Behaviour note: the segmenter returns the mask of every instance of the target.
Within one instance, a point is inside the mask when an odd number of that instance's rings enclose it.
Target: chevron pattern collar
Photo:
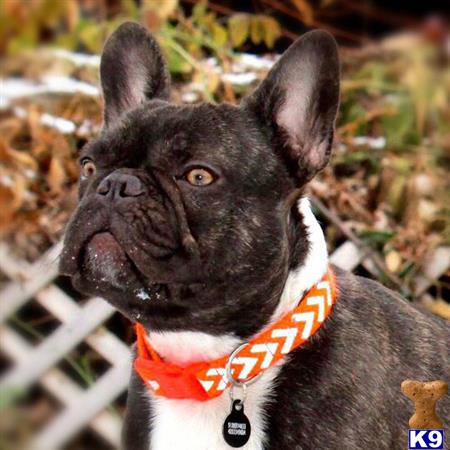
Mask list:
[[[312,335],[316,333],[330,313],[336,300],[335,277],[330,268],[319,283],[313,286],[299,302],[298,306],[258,334],[230,355],[208,362],[193,364],[183,367],[165,362],[150,345],[144,328],[140,323],[136,323],[137,343],[137,357],[134,362],[134,368],[152,392],[157,395],[173,399],[191,399],[199,401],[205,401],[219,396],[232,384],[251,383],[266,370],[274,365],[288,353],[305,344]]]

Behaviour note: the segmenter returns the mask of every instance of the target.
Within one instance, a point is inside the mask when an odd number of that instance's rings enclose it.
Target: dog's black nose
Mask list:
[[[136,197],[144,193],[144,187],[140,179],[133,175],[122,173],[113,172],[101,181],[97,189],[98,194],[114,199],[128,197]]]

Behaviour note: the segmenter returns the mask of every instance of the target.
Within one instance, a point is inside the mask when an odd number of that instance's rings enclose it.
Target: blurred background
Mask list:
[[[130,362],[128,348],[133,339],[132,325],[100,299],[84,299],[74,292],[66,279],[57,276],[56,266],[63,229],[76,203],[77,152],[102,126],[102,102],[98,79],[99,54],[108,35],[124,20],[139,21],[155,34],[165,52],[173,79],[173,100],[184,103],[238,101],[263,78],[281,52],[303,32],[317,27],[330,31],[339,42],[343,66],[341,106],[331,166],[310,184],[314,209],[325,230],[333,263],[382,282],[433,313],[450,320],[450,65],[449,17],[442,1],[278,0],[229,1],[161,0],[1,0],[0,5],[0,44],[1,66],[0,107],[0,449],[118,449],[120,423],[124,408]]]

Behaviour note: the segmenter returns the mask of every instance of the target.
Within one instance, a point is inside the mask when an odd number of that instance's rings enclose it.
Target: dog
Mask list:
[[[130,320],[138,323],[141,331],[129,388],[123,438],[125,450],[222,450],[240,446],[246,450],[315,449],[405,449],[412,405],[399,389],[405,378],[423,380],[450,379],[450,328],[446,322],[420,311],[396,293],[371,280],[352,275],[329,265],[324,236],[305,195],[306,184],[326,165],[330,157],[336,116],[338,111],[340,67],[336,42],[328,33],[317,30],[304,34],[282,55],[259,86],[237,106],[229,104],[175,105],[169,101],[170,81],[164,58],[156,40],[139,24],[125,22],[108,39],[101,57],[100,73],[104,100],[104,124],[100,135],[82,148],[79,205],[68,225],[60,265],[61,273],[70,276],[76,289],[86,294],[102,296]],[[258,376],[237,376],[230,368],[253,339],[265,343],[262,333],[304,304],[303,299],[326,282],[328,291],[320,306],[328,308],[315,316],[316,331],[310,326],[300,343],[287,351],[280,356],[281,340],[271,344],[278,350],[276,364],[262,364]],[[193,367],[210,367],[218,361],[226,360],[226,371],[222,365],[222,392],[205,399],[206,385],[192,380]],[[448,396],[440,401],[438,411],[448,422],[450,407]],[[151,367],[160,378],[146,380],[145,367]],[[166,395],[157,394],[163,382]],[[276,353],[264,353],[270,361]]]

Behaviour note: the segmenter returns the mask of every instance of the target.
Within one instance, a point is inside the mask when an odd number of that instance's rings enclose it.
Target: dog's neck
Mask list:
[[[321,227],[312,212],[307,197],[299,200],[298,207],[302,217],[306,232],[305,238],[308,242],[308,251],[306,257],[301,264],[289,273],[278,304],[272,316],[271,321],[275,321],[294,307],[305,293],[322,278],[328,268],[328,257],[325,239]],[[188,331],[160,332],[150,332],[148,337],[153,348],[167,361],[175,364],[184,365],[196,362],[207,361],[218,358],[230,353],[242,342],[240,338],[232,334],[216,336],[205,333]]]

